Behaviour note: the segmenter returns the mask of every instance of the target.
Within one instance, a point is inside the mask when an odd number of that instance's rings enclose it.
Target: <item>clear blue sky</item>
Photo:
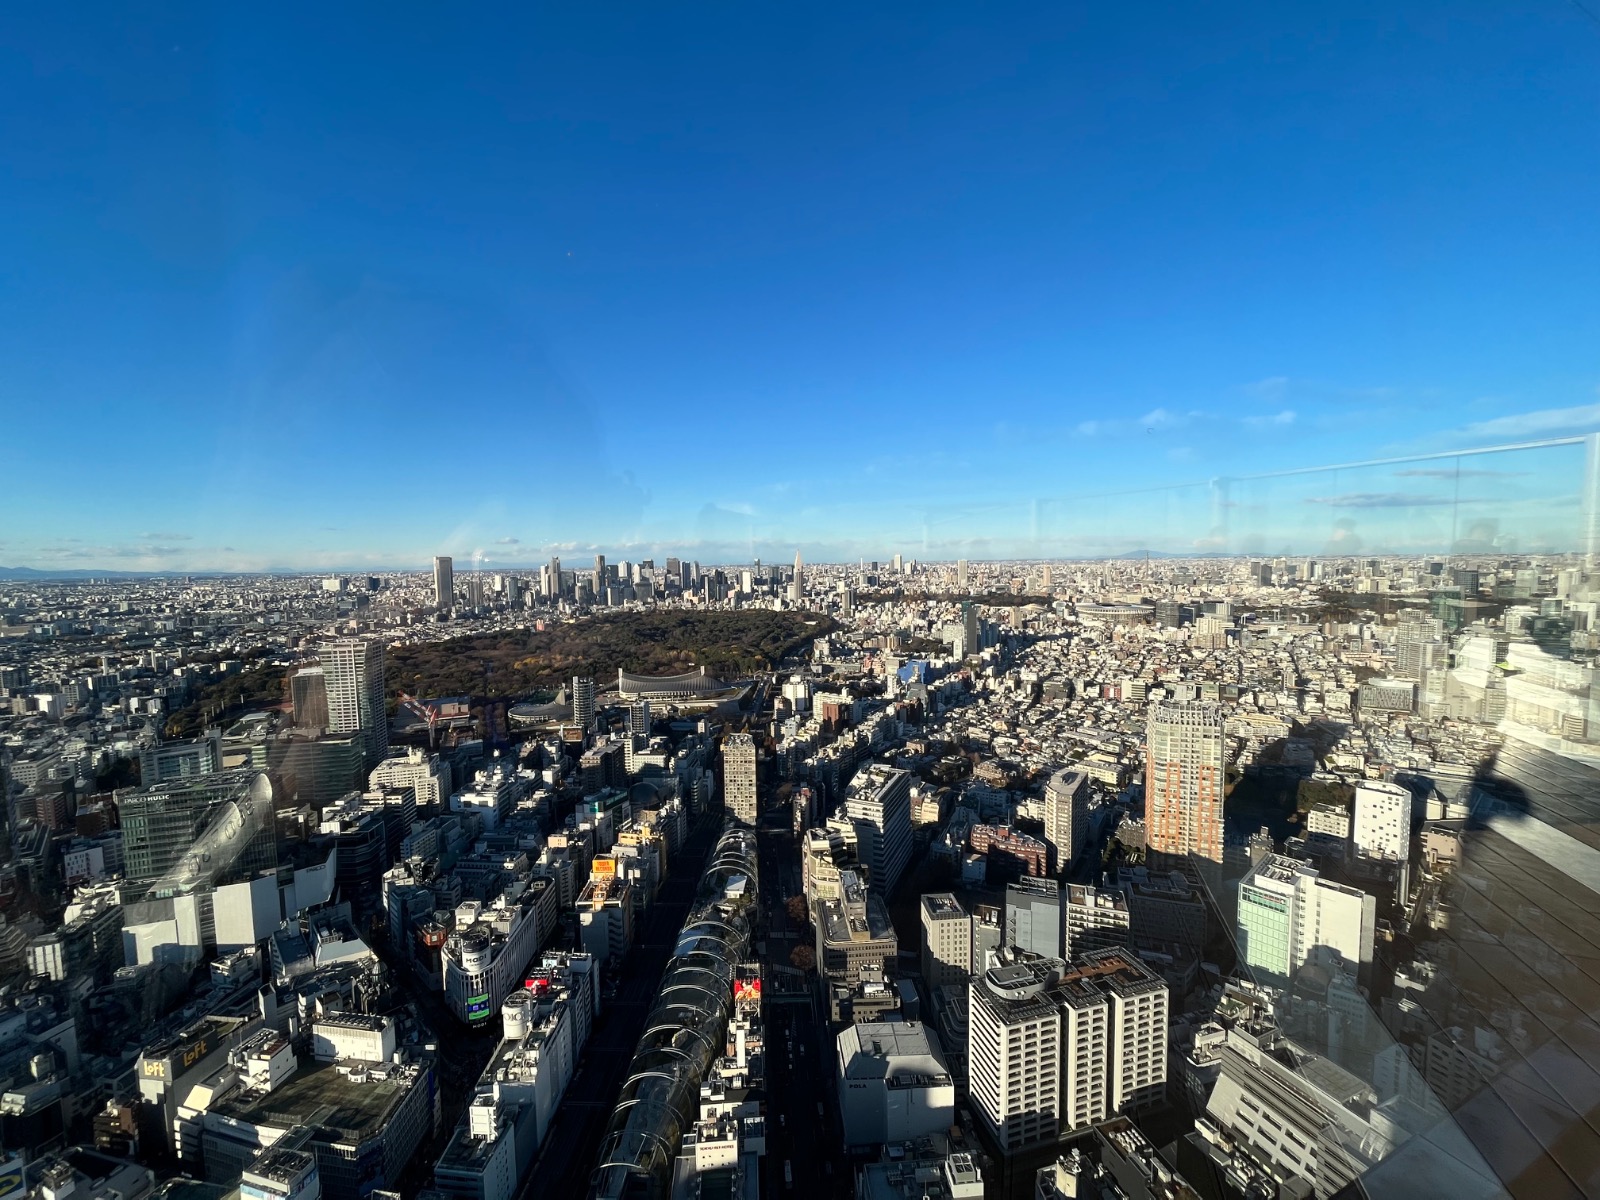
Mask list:
[[[1207,489],[1084,503],[1033,501],[1600,427],[1600,25],[1566,0],[1484,4],[602,5],[193,5],[159,15],[38,5],[0,19],[0,564],[45,567],[419,566],[434,552],[507,564],[566,554],[844,557],[1102,553],[1123,548],[1382,549],[1479,536],[1511,546],[1555,545],[1571,523],[1575,453],[1529,456],[1445,478],[1453,464],[1373,470],[1239,490],[1227,529]]]

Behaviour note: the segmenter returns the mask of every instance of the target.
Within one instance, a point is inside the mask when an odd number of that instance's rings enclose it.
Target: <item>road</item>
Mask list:
[[[669,877],[638,931],[638,939],[625,960],[616,996],[605,1000],[578,1069],[563,1098],[545,1144],[526,1176],[519,1181],[518,1200],[526,1200],[533,1195],[577,1198],[587,1195],[601,1142],[652,1003],[721,826],[720,811],[699,821],[680,853],[669,863]]]
[[[431,1181],[434,1165],[448,1143],[484,1069],[499,1042],[501,1027],[498,1020],[489,1022],[487,1028],[467,1029],[446,1006],[441,992],[429,986],[411,959],[398,957],[386,943],[375,939],[379,951],[395,981],[403,986],[405,998],[435,1035],[438,1050],[435,1062],[435,1075],[440,1097],[440,1120],[431,1139],[419,1146],[394,1186],[404,1195],[413,1195]]]
[[[834,1045],[812,974],[805,997],[770,1002],[765,1005],[767,1140],[765,1194],[771,1197],[852,1197],[853,1179],[843,1154],[835,1090]],[[766,918],[766,950],[769,980],[778,968],[787,968],[790,951],[804,933],[788,919],[784,904],[790,896],[803,894],[797,842],[787,824],[788,812],[768,813],[758,831],[762,903]],[[785,1183],[784,1169],[787,1162],[793,1174],[792,1188]]]

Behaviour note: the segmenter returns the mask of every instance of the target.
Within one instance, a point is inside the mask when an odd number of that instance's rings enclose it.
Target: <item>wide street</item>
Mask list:
[[[642,923],[634,947],[626,957],[616,995],[602,1001],[601,1013],[541,1151],[527,1175],[519,1183],[518,1200],[536,1195],[579,1199],[587,1194],[603,1135],[667,963],[698,886],[707,857],[721,828],[720,811],[699,820],[682,850],[669,865],[669,877]]]
[[[767,1126],[766,1187],[769,1197],[853,1196],[853,1181],[842,1153],[835,1092],[834,1050],[813,973],[800,982],[800,991],[791,994],[773,985],[788,971],[791,948],[807,941],[805,929],[790,921],[784,908],[788,897],[803,894],[796,841],[787,824],[787,812],[766,813],[758,830],[762,900],[766,917],[767,1001],[765,1005]],[[792,1175],[792,1187],[785,1177],[786,1164]]]

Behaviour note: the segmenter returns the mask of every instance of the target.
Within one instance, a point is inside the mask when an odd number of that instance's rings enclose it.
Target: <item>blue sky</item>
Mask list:
[[[137,569],[419,566],[434,552],[504,564],[567,555],[814,558],[1104,553],[1136,548],[1328,551],[1428,548],[1462,538],[1510,548],[1557,548],[1574,527],[1577,452],[1435,462],[1253,485],[1224,501],[1205,486],[1088,501],[1076,497],[1600,429],[1600,25],[1560,0],[1517,5],[696,5],[172,7],[131,21],[124,9],[12,12],[0,30],[0,565]]]

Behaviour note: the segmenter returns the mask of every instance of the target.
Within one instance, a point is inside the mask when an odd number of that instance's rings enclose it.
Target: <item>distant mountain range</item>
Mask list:
[[[41,569],[26,567],[10,567],[0,566],[0,581],[63,581],[105,578],[132,579],[170,577],[178,576],[217,577],[227,575],[283,573],[301,574],[303,572],[236,572],[171,570],[167,571],[124,571],[104,569],[67,569],[63,568]]]

